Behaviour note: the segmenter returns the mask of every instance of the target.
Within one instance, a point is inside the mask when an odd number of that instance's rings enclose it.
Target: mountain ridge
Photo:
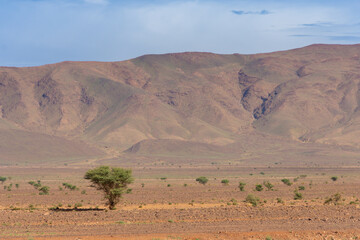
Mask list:
[[[194,146],[198,143],[199,152],[204,152],[210,145],[219,151],[228,145],[245,141],[247,136],[263,133],[267,136],[275,136],[288,141],[324,144],[329,146],[338,145],[360,148],[360,90],[360,45],[329,45],[317,44],[292,50],[250,55],[230,54],[223,55],[200,52],[190,52],[143,56],[129,60],[117,62],[72,62],[68,61],[36,67],[0,67],[0,103],[1,109],[0,128],[9,131],[26,131],[32,133],[58,137],[67,141],[84,142],[92,149],[93,157],[102,155],[111,149],[119,154],[137,144],[137,151],[146,154],[139,146],[152,146],[152,155],[158,149],[173,149],[165,146],[167,138],[172,144],[189,142]],[[242,154],[234,150],[229,150],[230,155]]]

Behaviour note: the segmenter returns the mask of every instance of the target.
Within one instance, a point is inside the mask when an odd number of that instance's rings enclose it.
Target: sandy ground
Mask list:
[[[203,167],[186,166],[182,168],[174,167],[152,168],[134,167],[135,182],[131,185],[132,193],[125,195],[115,211],[106,210],[101,193],[90,187],[90,183],[82,178],[87,168],[15,168],[0,168],[0,176],[10,176],[11,180],[5,181],[0,191],[0,239],[116,239],[147,239],[151,240],[190,239],[323,239],[358,239],[360,235],[360,211],[358,198],[360,191],[359,169],[354,167],[306,169],[288,168],[267,169],[242,167]],[[37,190],[26,182],[38,180],[50,188],[50,195],[39,195]],[[274,186],[274,191],[255,191],[255,185],[265,181],[270,181]],[[255,207],[243,201],[250,193],[260,198],[259,205]],[[324,200],[336,193],[342,194],[337,205],[333,204],[325,205]],[[300,191],[304,198],[294,201],[294,191],[303,185],[306,190]],[[194,179],[201,175],[208,176],[209,182],[205,185],[198,184]],[[77,186],[78,190],[59,189],[64,181]],[[236,185],[241,181],[246,183],[245,191],[241,192]],[[294,183],[289,187],[280,181],[284,178],[288,178]],[[221,180],[226,178],[230,181],[229,185],[221,185]],[[11,191],[5,190],[3,186],[7,187],[12,183]],[[332,181],[331,176],[338,176],[337,181]],[[58,207],[57,211],[48,209]],[[14,184],[20,184],[17,189]],[[167,177],[162,181],[160,177]],[[75,205],[79,206],[76,210]]]

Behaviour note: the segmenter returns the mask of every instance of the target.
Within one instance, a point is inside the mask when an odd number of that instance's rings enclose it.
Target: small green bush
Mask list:
[[[285,185],[291,186],[292,184],[290,180],[285,178],[281,180]]]
[[[294,191],[294,200],[299,200],[303,198],[302,194],[297,191]]]
[[[201,184],[205,185],[208,181],[208,179],[206,177],[202,176],[197,178],[196,177],[196,181],[200,183]]]
[[[337,181],[338,177],[336,176],[332,176],[334,177],[331,177],[332,182],[333,181]]]
[[[221,180],[221,183],[224,185],[229,185],[229,181],[230,182],[228,179],[225,179]]]
[[[259,198],[251,194],[250,194],[246,197],[245,202],[252,204],[253,207],[254,205],[254,207],[258,205],[260,200]]]
[[[229,180],[228,179],[224,179],[220,182],[224,185],[228,185],[229,184]]]
[[[246,183],[242,182],[239,182],[239,183],[238,187],[240,191],[244,191],[245,189],[244,190]]]
[[[236,199],[232,198],[230,201],[232,205],[237,205],[238,204]]]
[[[76,203],[74,206],[75,209],[79,208],[83,206],[81,203]]]
[[[42,186],[39,190],[39,195],[48,195],[49,193],[49,191],[50,187],[46,186]]]
[[[333,195],[332,196],[327,198],[324,203],[324,205],[329,204],[339,205],[340,203],[341,198],[342,198],[341,194],[337,193]]]
[[[273,191],[273,187],[275,186],[268,181],[264,181],[263,183],[265,187],[266,187],[268,191]]]
[[[35,183],[33,186],[37,189],[41,188],[42,184],[41,186],[41,183]]]
[[[2,184],[8,179],[6,177],[0,176],[0,181]]]
[[[74,185],[67,183],[63,183],[62,185],[66,188],[72,191],[77,189],[78,188]]]
[[[263,186],[260,184],[258,184],[255,186],[255,190],[258,191],[262,191],[263,190]]]

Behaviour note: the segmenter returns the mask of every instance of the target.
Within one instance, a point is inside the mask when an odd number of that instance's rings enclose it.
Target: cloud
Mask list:
[[[292,34],[294,35],[290,35],[288,36],[295,37],[316,37],[316,35],[304,34]]]
[[[331,22],[317,22],[315,23],[309,23],[301,24],[300,27],[331,27],[337,25]]]
[[[109,3],[108,0],[84,0],[85,3],[95,4],[106,5]]]
[[[321,35],[302,34],[292,34],[294,35],[289,35],[290,37],[309,38],[316,38],[325,39],[336,42],[352,42],[350,43],[359,42],[360,40],[360,36],[356,35],[341,35],[337,36]]]
[[[360,41],[360,36],[352,36],[348,35],[344,35],[342,36],[327,36],[330,40],[337,41],[347,41],[351,42],[356,41]]]
[[[271,12],[267,10],[255,11],[248,11],[236,10],[232,10],[232,14],[233,13],[237,15],[266,15],[271,14]]]

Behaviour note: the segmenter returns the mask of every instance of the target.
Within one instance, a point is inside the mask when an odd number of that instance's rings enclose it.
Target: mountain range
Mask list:
[[[0,165],[65,161],[77,162],[87,159],[101,159],[123,157],[127,159],[144,157],[148,159],[177,158],[202,161],[226,160],[253,161],[281,159],[285,161],[294,153],[298,162],[309,158],[314,164],[329,159],[354,162],[360,159],[360,45],[324,45],[318,44],[292,50],[262,54],[244,55],[237,54],[225,55],[209,53],[191,52],[157,55],[147,55],[121,62],[64,62],[36,67],[0,67]]]

